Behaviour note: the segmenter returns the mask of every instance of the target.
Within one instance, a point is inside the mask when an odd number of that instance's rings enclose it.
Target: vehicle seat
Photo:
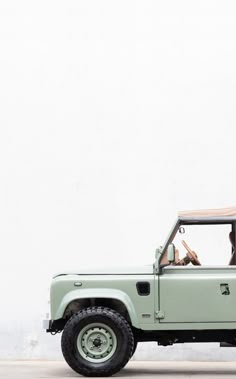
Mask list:
[[[232,246],[232,253],[229,263],[229,265],[236,265],[236,256],[235,241],[235,232],[231,231],[229,234],[229,238]]]

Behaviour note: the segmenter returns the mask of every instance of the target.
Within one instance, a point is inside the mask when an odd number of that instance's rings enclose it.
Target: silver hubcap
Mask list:
[[[94,323],[88,325],[82,329],[79,333],[77,340],[77,346],[78,350],[82,357],[88,361],[98,363],[103,362],[111,358],[115,351],[117,346],[117,339],[115,334],[111,328],[106,325],[102,323]]]

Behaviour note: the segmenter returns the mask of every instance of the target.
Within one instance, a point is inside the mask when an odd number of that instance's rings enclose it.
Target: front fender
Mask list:
[[[57,310],[55,314],[55,320],[62,318],[67,307],[72,301],[81,299],[90,298],[104,298],[115,299],[121,301],[127,309],[132,325],[137,328],[140,328],[139,322],[136,313],[135,309],[131,300],[129,296],[124,292],[120,290],[100,288],[94,289],[79,289],[68,292],[62,299]]]

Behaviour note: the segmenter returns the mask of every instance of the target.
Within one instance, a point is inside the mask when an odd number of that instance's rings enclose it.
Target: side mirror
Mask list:
[[[175,248],[174,244],[169,244],[167,250],[167,258],[169,263],[173,263],[175,260]]]

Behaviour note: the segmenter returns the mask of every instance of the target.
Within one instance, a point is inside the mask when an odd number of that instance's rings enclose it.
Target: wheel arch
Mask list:
[[[75,290],[68,293],[64,296],[56,312],[55,319],[62,319],[60,318],[68,319],[73,313],[77,312],[82,309],[92,306],[102,306],[109,307],[114,310],[123,315],[127,320],[133,327],[139,328],[139,324],[136,312],[133,304],[129,296],[124,292],[119,290],[101,289],[78,289],[80,290]]]

